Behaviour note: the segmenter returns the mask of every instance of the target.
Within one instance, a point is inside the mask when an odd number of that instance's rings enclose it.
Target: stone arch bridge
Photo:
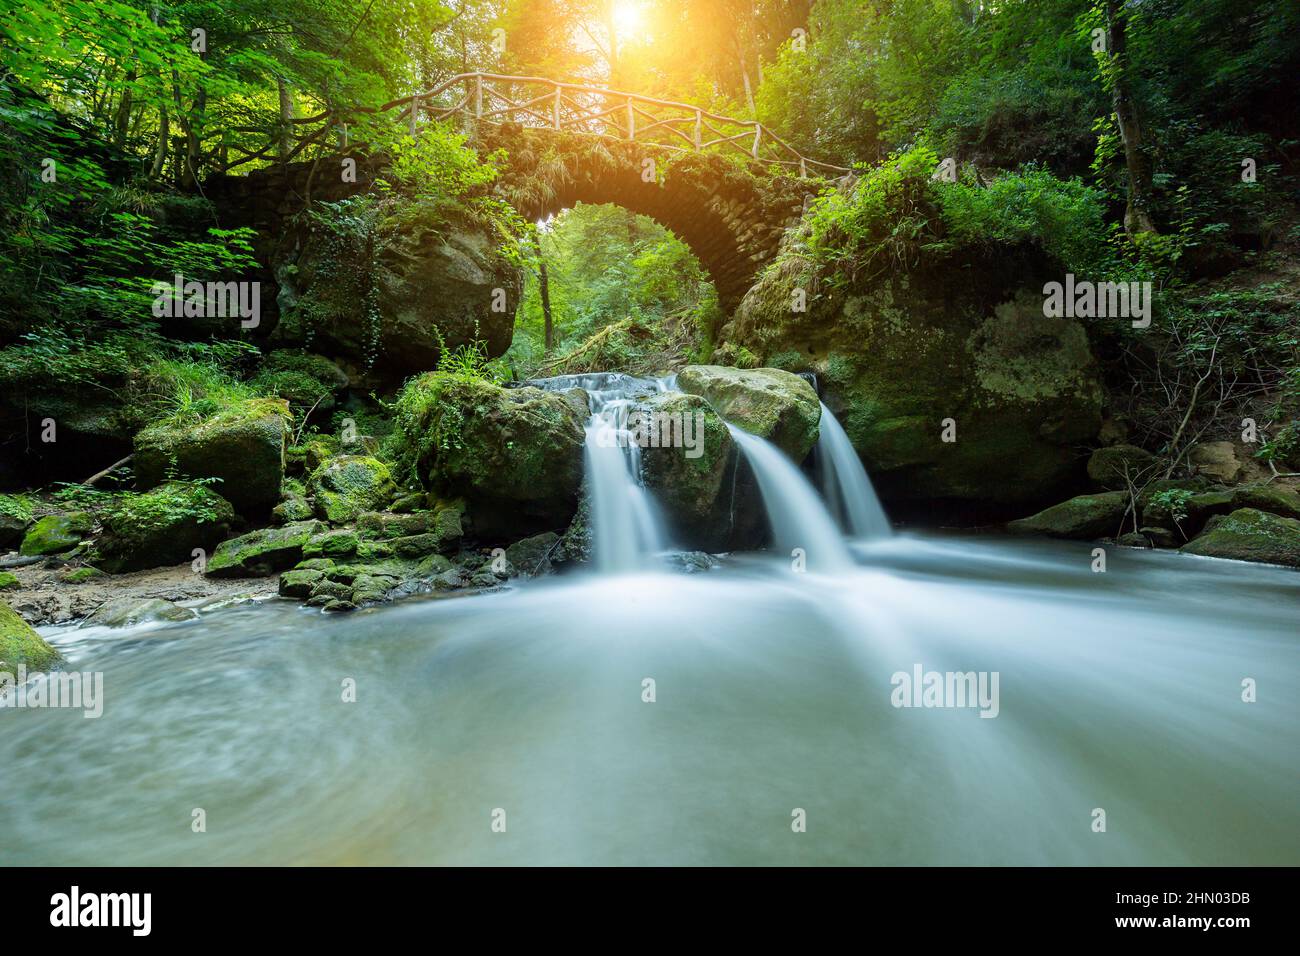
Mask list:
[[[651,218],[670,229],[690,247],[716,286],[722,310],[730,315],[779,247],[784,231],[800,217],[807,201],[832,180],[851,171],[802,156],[759,122],[722,117],[697,107],[620,92],[535,78],[476,73],[455,77],[422,94],[398,99],[378,109],[417,137],[428,122],[459,122],[479,150],[504,149],[507,158],[494,191],[534,222],[579,203],[614,204]],[[320,172],[349,153],[345,118],[333,113],[295,120],[296,145],[280,154],[287,161],[243,175],[231,175],[239,160],[204,185],[207,192],[227,213],[229,224],[252,224],[264,238],[281,235],[283,225],[311,200],[338,200],[366,189],[382,168],[359,153],[356,184]],[[327,161],[295,162],[296,157],[331,131],[340,136],[340,152]],[[430,361],[430,356],[406,343],[410,369]],[[479,316],[486,305],[465,289],[463,307]],[[508,348],[509,334],[488,337],[492,353]],[[262,261],[285,259],[284,249],[267,248]],[[284,274],[277,270],[281,306],[285,306]]]

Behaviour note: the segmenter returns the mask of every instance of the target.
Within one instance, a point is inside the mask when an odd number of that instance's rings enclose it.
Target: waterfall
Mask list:
[[[807,555],[809,568],[820,571],[836,571],[851,568],[853,563],[839,530],[811,484],[787,457],[771,443],[729,423],[727,427],[754,471],[777,549],[788,554],[798,547]]]
[[[665,548],[662,524],[641,479],[641,449],[634,434],[626,427],[628,412],[634,407],[636,396],[666,390],[666,381],[634,378],[617,372],[552,377],[527,383],[551,392],[581,388],[587,392],[590,415],[585,427],[585,461],[591,517],[593,558],[598,571],[616,573],[642,570],[651,564],[651,558]]]
[[[845,531],[854,537],[867,538],[888,537],[891,533],[891,526],[866,472],[846,433],[831,411],[822,402],[819,429],[819,438],[816,450],[822,473],[822,491],[828,506],[837,517]]]

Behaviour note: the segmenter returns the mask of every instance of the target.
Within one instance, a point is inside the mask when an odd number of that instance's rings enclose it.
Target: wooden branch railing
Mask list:
[[[672,152],[720,151],[737,153],[760,165],[777,167],[804,177],[844,175],[852,170],[804,156],[758,121],[730,118],[691,105],[592,86],[558,82],[544,78],[478,72],[456,75],[428,90],[394,100],[378,107],[353,109],[352,114],[393,114],[395,121],[405,125],[411,136],[418,135],[421,124],[461,116],[467,128],[479,123],[545,128],[644,144]],[[326,111],[314,116],[289,120],[292,128],[323,123],[330,129],[349,119],[338,111]],[[294,157],[313,142],[319,142],[324,129],[294,137],[301,141],[289,153]],[[263,157],[280,139],[277,130],[271,144],[246,156],[226,169]]]

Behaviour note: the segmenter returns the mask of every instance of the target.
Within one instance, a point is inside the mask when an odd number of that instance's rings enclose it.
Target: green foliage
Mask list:
[[[0,494],[0,516],[10,517],[25,522],[31,521],[33,517],[33,502],[30,496],[22,494]]]
[[[126,492],[113,496],[104,509],[102,519],[106,528],[119,529],[139,538],[174,527],[179,523],[191,520],[198,524],[219,523],[229,519],[230,506],[198,482],[169,482],[145,493]]]
[[[1151,504],[1161,511],[1167,512],[1172,520],[1176,523],[1183,521],[1188,517],[1188,504],[1195,494],[1192,490],[1174,488],[1157,491],[1151,494],[1150,499]]]

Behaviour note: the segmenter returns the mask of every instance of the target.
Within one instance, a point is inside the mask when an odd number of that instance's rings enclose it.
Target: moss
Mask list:
[[[142,431],[135,438],[135,466],[138,482],[147,489],[173,473],[193,478],[219,478],[219,491],[243,514],[270,510],[280,500],[285,464],[285,442],[291,417],[287,402],[276,397],[239,401],[200,423],[165,421]]]
[[[93,531],[95,523],[93,516],[86,512],[75,512],[64,515],[50,515],[39,519],[27,530],[20,547],[20,554],[27,556],[33,556],[57,554],[71,550]]]
[[[1119,533],[1129,499],[1128,493],[1116,491],[1076,497],[1026,518],[1010,522],[1007,527],[1010,532],[1021,534],[1037,534],[1063,538],[1090,539]]]
[[[294,569],[281,574],[279,579],[278,592],[281,596],[301,599],[305,599],[310,596],[315,585],[324,578],[324,572],[320,570],[304,569]]]
[[[15,674],[19,665],[24,665],[29,672],[49,671],[63,662],[62,656],[13,610],[0,600],[0,671]]]
[[[336,558],[351,556],[357,552],[359,541],[356,533],[346,528],[312,537],[303,548],[303,556],[308,559],[321,557]]]
[[[104,570],[113,573],[179,564],[191,560],[195,549],[210,550],[228,533],[235,519],[233,506],[221,496],[199,484],[183,482],[169,482],[142,494],[127,494],[116,498],[104,512],[102,518],[104,532],[96,547],[96,564]]]
[[[1300,520],[1279,516],[1251,508],[1242,508],[1228,515],[1212,518],[1201,535],[1182,547],[1182,551],[1191,554],[1300,567]]]
[[[811,384],[793,373],[771,368],[740,370],[718,366],[688,366],[678,374],[678,384],[682,391],[704,397],[722,419],[774,443],[795,461],[803,461],[817,441],[820,417],[820,404]]]
[[[361,514],[385,506],[396,493],[396,486],[386,465],[378,459],[366,456],[341,456],[328,460],[313,472],[308,483],[308,490],[314,498],[317,515],[335,524],[353,520]]]
[[[218,547],[207,566],[207,575],[213,577],[249,577],[264,576],[292,566],[302,559],[304,548],[312,537],[326,531],[325,526],[319,521],[307,521],[276,528],[262,529],[224,542]]]
[[[71,584],[77,584],[96,579],[104,576],[104,572],[94,567],[81,567],[67,573],[62,576],[62,580]]]
[[[15,575],[6,571],[0,571],[0,590],[6,590],[21,588],[21,583]]]

